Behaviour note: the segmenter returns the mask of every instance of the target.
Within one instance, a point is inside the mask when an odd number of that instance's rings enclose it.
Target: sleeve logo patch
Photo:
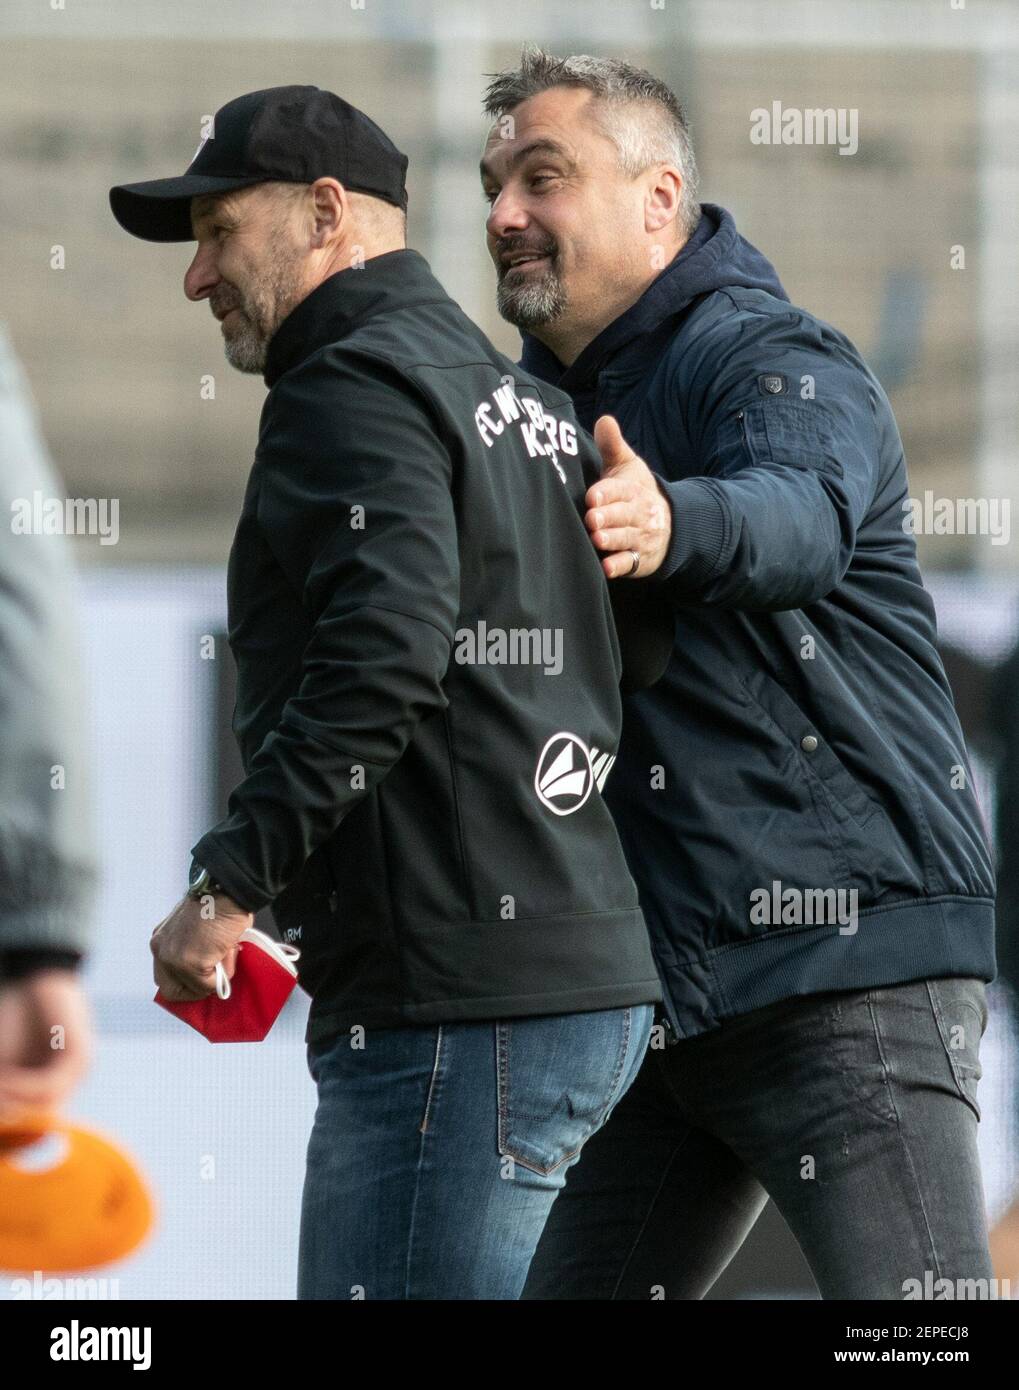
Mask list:
[[[788,382],[785,375],[776,373],[769,373],[761,375],[757,378],[759,389],[763,395],[773,395],[784,394],[788,392]]]

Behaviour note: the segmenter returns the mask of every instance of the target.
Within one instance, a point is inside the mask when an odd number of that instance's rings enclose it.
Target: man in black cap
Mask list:
[[[267,904],[284,939],[300,946],[299,979],[311,996],[307,1061],[320,1090],[303,1195],[298,1293],[305,1298],[516,1298],[564,1173],[625,1092],[647,1046],[660,987],[633,885],[601,791],[616,756],[624,669],[608,585],[582,520],[583,494],[602,463],[561,391],[537,383],[499,354],[447,295],[403,237],[405,158],[365,115],[316,87],[288,87],[248,94],[224,106],[184,177],[113,188],[110,205],[126,230],[153,241],[198,240],[184,283],[189,299],[210,301],[235,367],[263,374],[269,393],[228,571],[229,638],[239,671],[234,723],[246,772],[222,820],[195,844],[189,891],[152,935],[155,980],[170,999],[210,995],[218,962],[232,975],[242,933]],[[669,643],[645,647],[628,683],[651,680]]]
[[[152,241],[189,241],[210,217],[213,245],[229,241],[229,266],[217,263],[217,278],[223,282],[213,294],[205,290],[200,270],[185,286],[190,298],[210,298],[211,308],[223,325],[227,359],[240,371],[262,374],[268,342],[281,321],[324,275],[321,257],[303,265],[290,231],[291,213],[316,178],[327,172],[343,184],[358,223],[373,231],[375,255],[404,246],[407,198],[404,182],[407,160],[368,117],[331,93],[312,87],[290,86],[247,93],[222,107],[184,175],[115,187],[110,192],[111,207],[119,223],[135,236]]]

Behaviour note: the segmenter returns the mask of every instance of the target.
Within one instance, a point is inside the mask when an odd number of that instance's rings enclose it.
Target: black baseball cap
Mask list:
[[[212,133],[201,143],[184,175],[113,187],[109,194],[112,211],[120,225],[133,235],[150,241],[169,242],[194,240],[190,216],[190,200],[197,195],[214,194],[269,181],[311,183],[323,176],[333,176],[349,190],[373,195],[406,210],[405,176],[408,160],[367,116],[333,93],[313,86],[294,85],[259,90],[233,99],[215,113]]]

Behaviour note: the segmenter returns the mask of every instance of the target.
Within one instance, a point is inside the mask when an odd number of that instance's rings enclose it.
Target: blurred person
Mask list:
[[[79,977],[79,965],[92,943],[98,871],[90,810],[71,561],[66,536],[21,525],[35,498],[63,500],[64,489],[49,460],[26,381],[5,330],[0,325],[0,493],[5,519],[0,531],[0,1122],[16,1119],[23,1111],[50,1112],[62,1106],[88,1066],[92,1029]]]
[[[320,1100],[307,1153],[298,1271],[299,1298],[515,1298],[566,1170],[627,1088],[646,1048],[660,989],[636,895],[601,789],[612,764],[620,719],[621,658],[607,585],[581,519],[586,486],[602,468],[596,448],[579,436],[568,397],[513,368],[447,296],[405,237],[405,158],[368,118],[328,91],[292,85],[249,93],[224,105],[184,176],[112,188],[111,208],[125,230],[154,242],[198,241],[183,289],[220,321],[227,360],[270,388],[228,570],[229,639],[239,672],[234,724],[247,776],[229,797],[228,815],[194,844],[189,890],[151,936],[155,981],[171,999],[208,996],[218,962],[232,975],[241,933],[267,904],[284,939],[300,946],[299,979],[312,998],[306,1041]],[[540,632],[546,666],[494,654],[483,633]],[[546,634],[561,635],[559,654],[544,649]]]
[[[943,1279],[962,1297],[994,1293],[977,1150],[979,1044],[987,1019],[985,983],[994,977],[993,871],[959,722],[937,650],[934,614],[903,519],[909,490],[901,442],[886,394],[846,336],[790,302],[769,260],[740,236],[727,210],[700,202],[689,127],[674,93],[650,74],[613,59],[553,56],[528,47],[518,68],[494,76],[484,108],[493,121],[480,166],[500,312],[523,331],[523,368],[569,393],[584,426],[596,425],[608,467],[588,493],[586,520],[607,576],[653,588],[675,616],[675,656],[655,687],[626,696],[619,758],[606,794],[635,877],[663,979],[667,1047],[650,1049],[635,1084],[582,1154],[550,1216],[525,1286],[527,1298],[703,1298],[740,1246],[770,1195],[800,1243],[823,1298],[924,1298]]]

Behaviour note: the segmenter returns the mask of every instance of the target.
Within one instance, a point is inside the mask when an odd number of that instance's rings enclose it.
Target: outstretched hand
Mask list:
[[[645,578],[659,568],[666,555],[671,537],[672,515],[668,499],[649,467],[627,444],[614,417],[603,414],[595,424],[594,437],[602,457],[603,470],[601,479],[589,488],[585,498],[587,509],[585,521],[597,550],[604,552],[602,566],[607,578]],[[634,570],[634,553],[640,558]]]

